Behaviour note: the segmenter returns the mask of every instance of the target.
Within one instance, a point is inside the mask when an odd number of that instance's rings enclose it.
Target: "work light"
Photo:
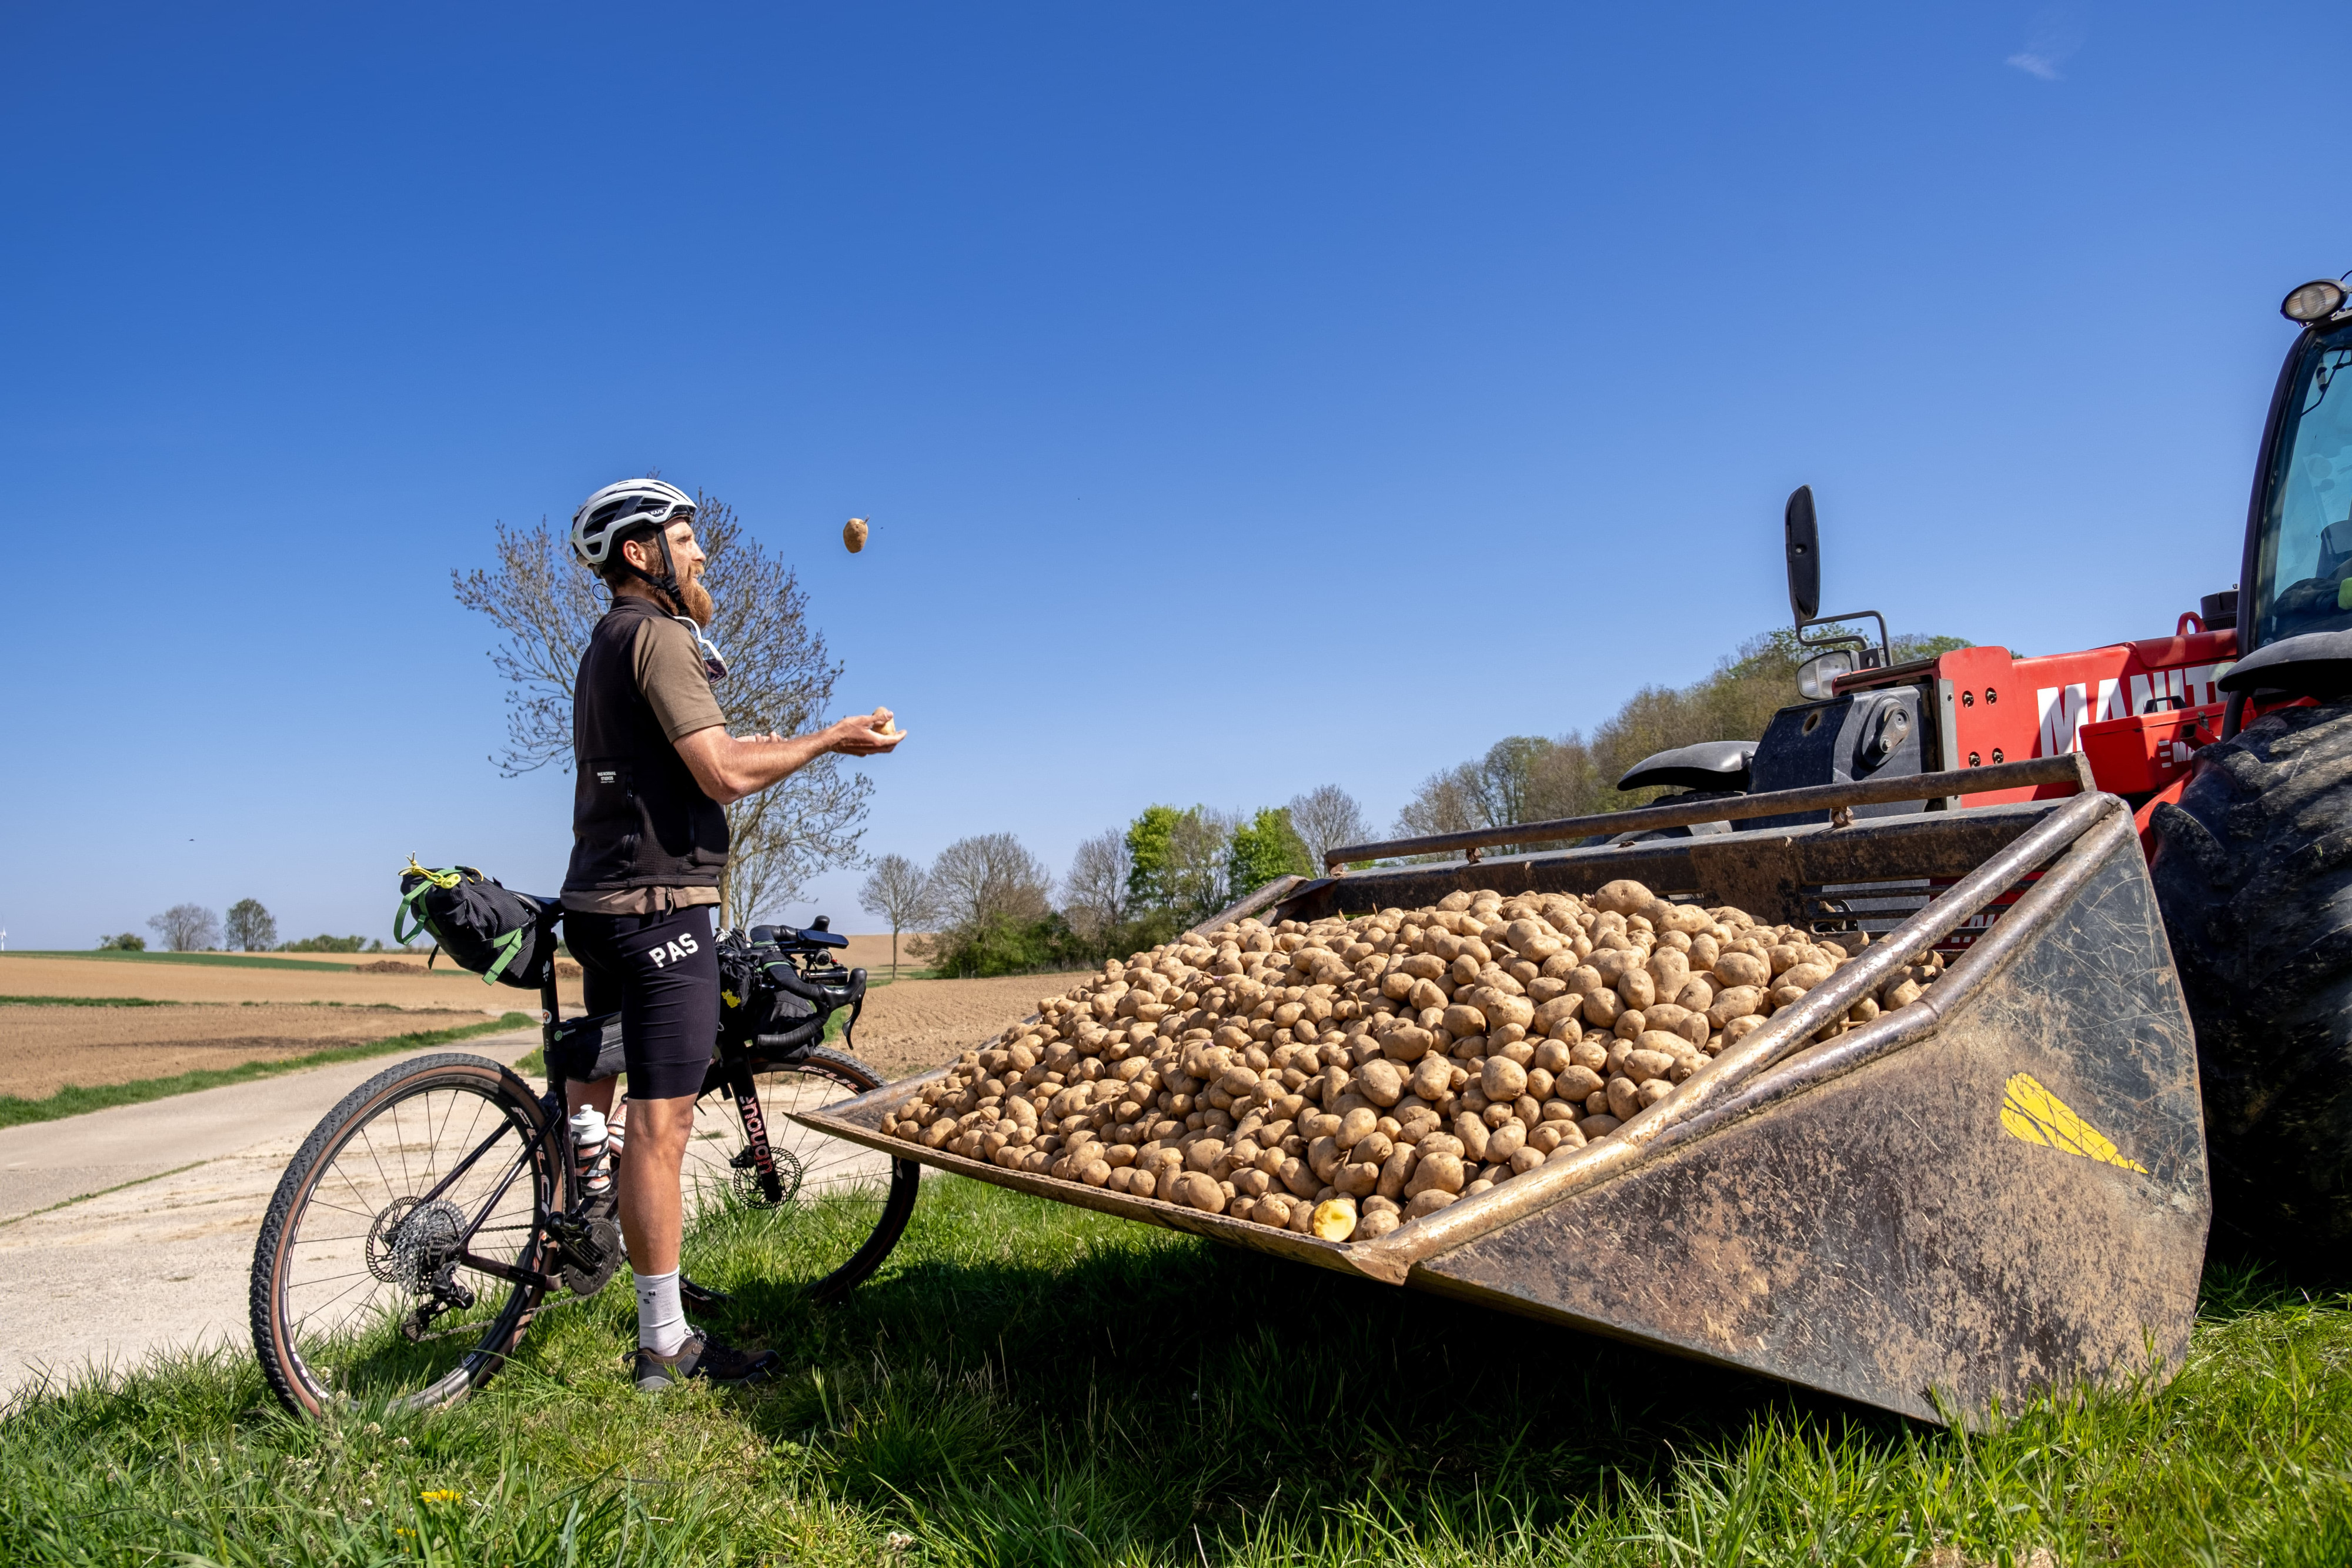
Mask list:
[[[2343,307],[2347,298],[2347,288],[2336,280],[2318,279],[2301,286],[2285,297],[2281,308],[2283,314],[2289,319],[2305,324],[2322,319],[2335,313]]]

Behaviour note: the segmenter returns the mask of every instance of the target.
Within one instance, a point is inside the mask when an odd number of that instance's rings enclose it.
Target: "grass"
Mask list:
[[[39,996],[0,996],[0,1006],[83,1007],[116,1007],[133,1008],[163,1007],[184,1005],[168,1001],[130,998],[100,998]]]
[[[1520,1565],[2245,1563],[2290,1568],[2352,1561],[2352,1314],[2343,1298],[2309,1299],[2247,1269],[2210,1269],[2190,1361],[2168,1386],[2046,1397],[1979,1435],[1957,1434],[1757,1380],[952,1179],[934,1179],[885,1270],[835,1312],[812,1313],[791,1291],[794,1249],[772,1218],[740,1214],[688,1238],[688,1269],[738,1292],[734,1331],[782,1349],[785,1375],[765,1389],[639,1398],[622,1376],[634,1303],[625,1283],[549,1313],[488,1392],[437,1417],[359,1412],[317,1426],[278,1416],[247,1355],[188,1356],[22,1398],[0,1416],[0,1515],[15,1563],[1206,1564]]]
[[[176,1075],[95,1087],[68,1086],[40,1099],[0,1095],[0,1128],[47,1121],[124,1104],[137,1103],[312,1068],[454,1042],[483,1035],[536,1026],[534,1017],[511,1010],[497,1019],[449,1029],[415,1032],[371,1042],[334,1048],[283,1060],[249,1062],[233,1068],[200,1070]],[[58,998],[35,998],[53,1003]]]
[[[74,958],[112,962],[184,964],[226,967],[266,967],[306,972],[352,970],[366,963],[414,956],[393,948],[380,953],[352,955],[351,962],[293,958],[257,954],[203,952],[149,952],[111,949],[82,950],[17,950],[0,953],[0,959],[10,957]],[[434,973],[464,973],[460,970],[437,970]]]

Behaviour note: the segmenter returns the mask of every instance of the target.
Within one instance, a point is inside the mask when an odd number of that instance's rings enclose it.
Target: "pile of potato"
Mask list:
[[[1268,925],[1246,919],[1107,965],[1101,977],[1039,1004],[1039,1015],[971,1052],[881,1124],[885,1134],[972,1158],[1337,1240],[1374,1238],[1605,1136],[1848,961],[1845,947],[1726,908],[1671,903],[1633,881],[1616,881],[1589,896],[1452,893],[1433,908]],[[1858,1004],[1830,1033],[1912,1000],[1943,967],[1932,953]]]

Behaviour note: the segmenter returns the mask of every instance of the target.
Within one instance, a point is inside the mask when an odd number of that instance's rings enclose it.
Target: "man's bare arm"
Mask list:
[[[887,754],[904,738],[907,732],[895,728],[889,709],[878,708],[872,714],[844,718],[820,731],[795,737],[732,737],[720,726],[693,732],[676,740],[676,747],[706,796],[724,805],[768,788],[826,753],[862,756]]]

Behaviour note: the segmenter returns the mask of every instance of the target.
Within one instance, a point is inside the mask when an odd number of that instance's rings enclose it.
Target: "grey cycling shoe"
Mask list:
[[[759,1382],[772,1375],[781,1358],[774,1351],[741,1351],[702,1331],[690,1333],[677,1353],[664,1356],[641,1346],[636,1350],[633,1364],[633,1379],[639,1392],[659,1393],[697,1376],[725,1386],[738,1386]]]

